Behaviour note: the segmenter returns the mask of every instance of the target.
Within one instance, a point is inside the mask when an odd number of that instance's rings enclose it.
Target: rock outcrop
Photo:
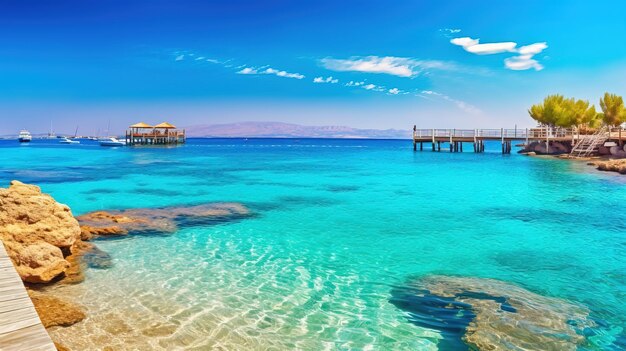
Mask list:
[[[7,189],[0,189],[0,237],[22,280],[32,283],[46,283],[63,274],[71,265],[64,257],[71,253],[72,247],[80,238],[81,231],[78,222],[73,216],[69,207],[57,202],[50,196],[41,192],[38,186],[24,184],[18,181],[12,181]]]
[[[559,142],[551,141],[549,144],[549,148],[546,147],[546,142],[544,141],[540,142],[534,141],[525,146],[519,153],[525,153],[523,154],[531,153],[535,153],[539,155],[557,155],[570,153],[572,148],[571,144],[568,142]]]
[[[617,172],[621,174],[626,174],[626,159],[614,159],[616,160],[611,160],[594,162],[594,165],[596,165],[598,170],[604,171],[608,171]]]
[[[407,312],[410,321],[422,327],[437,330],[441,333],[440,348],[445,349],[468,349],[489,350],[574,350],[586,341],[584,332],[597,326],[589,317],[588,309],[565,300],[538,295],[515,285],[491,279],[457,277],[449,276],[432,276],[409,282],[405,287],[393,289],[390,302]]]
[[[81,236],[83,240],[89,240],[96,237],[133,234],[168,234],[177,231],[180,227],[204,224],[209,224],[245,216],[249,214],[248,208],[239,203],[216,203],[191,206],[184,206],[147,209],[131,209],[119,211],[97,211],[77,217],[81,228]]]

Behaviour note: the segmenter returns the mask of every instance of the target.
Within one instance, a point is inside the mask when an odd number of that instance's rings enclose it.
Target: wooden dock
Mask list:
[[[1,241],[0,242],[0,350],[5,351],[32,351],[30,350],[52,351],[57,350],[43,325],[29,297],[21,279],[15,269]]]
[[[561,128],[543,127],[519,129],[518,128],[508,129],[418,129],[414,125],[413,132],[413,150],[417,152],[418,146],[421,152],[424,148],[424,144],[431,144],[431,151],[441,151],[442,145],[447,143],[451,152],[463,152],[463,143],[471,143],[473,147],[473,151],[479,153],[484,152],[485,141],[500,141],[502,146],[502,154],[510,154],[513,141],[522,141],[526,144],[535,141],[550,143],[551,142],[570,142],[573,144],[585,136],[575,129],[569,128]],[[619,128],[613,128],[608,131],[607,140],[623,142],[622,141],[626,140],[626,130]]]

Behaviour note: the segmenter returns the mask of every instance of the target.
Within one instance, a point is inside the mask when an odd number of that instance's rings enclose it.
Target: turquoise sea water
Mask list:
[[[377,349],[437,350],[442,334],[411,322],[406,313],[390,302],[393,289],[430,274],[499,279],[543,296],[554,297],[586,307],[596,326],[587,331],[587,340],[577,348],[585,350],[618,350],[626,347],[626,180],[612,174],[598,173],[584,163],[499,154],[499,144],[489,145],[486,153],[412,152],[410,141],[345,140],[193,139],[180,148],[103,148],[84,140],[82,145],[59,145],[54,141],[38,141],[22,146],[13,141],[0,141],[0,181],[5,187],[12,178],[35,184],[72,208],[75,215],[97,210],[153,207],[226,201],[244,203],[254,214],[248,218],[204,227],[187,227],[170,236],[129,236],[122,239],[96,241],[98,247],[112,255],[113,267],[106,269],[88,269],[85,283],[59,288],[59,294],[76,297],[89,311],[89,318],[75,326],[53,330],[51,334],[73,349],[100,348],[106,346],[134,349]]]

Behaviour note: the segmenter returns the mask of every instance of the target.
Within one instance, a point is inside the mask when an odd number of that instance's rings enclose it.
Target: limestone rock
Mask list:
[[[86,316],[84,310],[79,306],[59,298],[31,290],[29,290],[28,293],[39,316],[45,328],[56,326],[70,326],[83,320]]]
[[[80,237],[80,228],[69,207],[56,202],[51,196],[42,193],[39,187],[22,183],[18,181],[12,181],[7,189],[0,189],[0,238],[3,242],[18,272],[24,281],[36,283],[48,282],[63,273],[69,267],[69,263],[64,259],[64,254],[69,252],[71,247]]]
[[[70,265],[64,258],[61,250],[57,247],[45,242],[38,243],[26,246],[13,243],[6,245],[7,250],[11,251],[10,255],[18,273],[24,281],[32,283],[45,283],[64,273]]]
[[[602,171],[606,171],[617,172],[621,174],[626,174],[626,159],[614,159],[616,160],[612,160],[597,162],[597,169]]]

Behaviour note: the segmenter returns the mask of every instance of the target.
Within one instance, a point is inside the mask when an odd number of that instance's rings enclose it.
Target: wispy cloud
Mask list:
[[[367,90],[373,90],[377,88],[377,86],[373,84],[366,84],[368,85],[364,85],[363,88]]]
[[[325,58],[320,61],[323,67],[335,71],[348,71],[370,73],[387,74],[402,77],[412,77],[417,75],[424,71],[432,69],[443,70],[454,70],[457,68],[452,64],[447,62],[434,60],[420,60],[408,58],[388,56],[384,57],[372,56],[364,57],[352,57],[348,59],[343,59]]]
[[[393,89],[389,89],[388,92],[389,94],[396,95],[400,93],[400,90],[397,88],[391,88]]]
[[[545,42],[536,43],[524,46],[518,48],[516,42],[500,42],[480,44],[478,39],[474,39],[470,37],[462,37],[449,40],[452,44],[460,46],[466,51],[474,54],[483,55],[496,54],[509,52],[518,54],[520,55],[504,59],[505,67],[512,70],[527,70],[533,68],[538,71],[544,68],[537,60],[533,59],[534,56],[540,53],[548,47]]]
[[[306,77],[302,74],[296,73],[290,73],[286,71],[269,68],[259,70],[259,69],[251,67],[244,67],[244,68],[236,72],[237,74],[252,75],[262,74],[267,75],[275,75],[279,77],[291,78],[298,79],[302,79]]]
[[[262,71],[263,74],[267,74],[274,75],[281,77],[292,78],[297,79],[301,79],[305,78],[305,76],[301,74],[297,73],[290,73],[282,70],[278,70],[271,68],[267,68],[266,70]]]
[[[452,98],[445,94],[430,90],[422,90],[417,96],[425,97],[430,96],[437,97],[444,100],[452,103],[462,110],[468,113],[473,114],[480,114],[483,112],[476,107],[466,102],[456,99]]]
[[[443,35],[447,37],[451,37],[451,35],[456,34],[461,32],[461,29],[455,28],[441,28],[443,29],[439,29],[439,32],[443,34]]]
[[[314,83],[326,83],[335,84],[339,82],[339,80],[330,76],[325,78],[320,76],[321,77],[315,77],[313,80]]]
[[[356,87],[361,86],[365,84],[365,82],[361,81],[356,81],[358,82],[352,81],[349,82],[344,85],[347,86],[352,86]]]
[[[177,55],[175,59],[175,61],[180,61],[184,60],[185,56],[186,55],[180,54],[182,55]]]
[[[236,72],[238,74],[251,75],[258,74],[258,72],[256,69],[248,67],[246,67],[242,69],[241,70]]]

